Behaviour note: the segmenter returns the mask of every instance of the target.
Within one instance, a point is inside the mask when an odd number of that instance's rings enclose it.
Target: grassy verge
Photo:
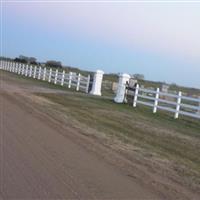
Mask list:
[[[134,109],[128,105],[123,105],[125,104],[118,105],[114,103],[109,99],[97,98],[89,96],[76,94],[77,95],[38,94],[67,108],[67,114],[88,126],[96,129],[112,136],[113,135],[119,138],[125,142],[139,146],[153,153],[158,154],[164,158],[171,159],[184,165],[200,174],[200,121],[184,118],[175,121],[172,116],[162,112],[155,115],[148,108],[140,107]]]
[[[151,155],[155,154],[164,159],[167,159],[173,162],[183,170],[177,170],[181,176],[187,176],[194,180],[198,184],[200,184],[200,121],[186,117],[181,117],[177,120],[174,119],[172,114],[160,111],[154,115],[151,109],[141,106],[134,108],[126,104],[115,104],[111,98],[97,97],[81,93],[73,92],[72,91],[66,94],[38,93],[37,95],[41,96],[59,104],[66,109],[66,115],[71,117],[77,120],[81,123],[98,131],[100,131],[110,136],[116,137],[125,143],[139,147],[143,149]],[[37,81],[19,76],[17,81],[24,83],[37,85],[50,88],[56,88],[69,91],[67,88],[51,84],[41,81]],[[10,74],[10,77],[16,78],[17,75]]]

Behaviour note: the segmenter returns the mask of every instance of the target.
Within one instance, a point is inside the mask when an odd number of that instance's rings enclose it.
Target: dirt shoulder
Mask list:
[[[179,175],[170,167],[171,163],[168,160],[153,154],[152,151],[147,152],[140,146],[124,142],[114,135],[108,135],[106,131],[98,128],[90,126],[86,123],[81,123],[81,120],[71,113],[70,108],[50,98],[45,97],[40,94],[54,95],[56,90],[44,87],[40,85],[32,87],[30,83],[25,86],[15,78],[5,75],[1,80],[1,112],[3,109],[3,128],[1,132],[6,143],[4,143],[4,165],[0,168],[7,166],[8,168],[4,174],[4,183],[3,192],[1,191],[3,197],[14,197],[11,195],[16,195],[19,197],[28,197],[28,190],[33,196],[36,191],[36,197],[43,198],[58,198],[104,199],[112,198],[113,199],[198,199],[198,188],[190,187],[181,180]],[[15,170],[9,165],[14,165],[19,171],[24,168],[25,174],[13,174]],[[59,95],[73,95],[73,92],[68,92],[60,90]],[[15,183],[11,184],[10,176]],[[10,152],[15,151],[14,157]],[[75,94],[74,99],[78,98]],[[81,106],[77,109],[81,110]],[[21,189],[22,185],[25,189]]]

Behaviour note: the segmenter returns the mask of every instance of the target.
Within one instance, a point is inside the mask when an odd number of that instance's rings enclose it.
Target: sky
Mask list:
[[[2,55],[9,57],[17,57],[21,55],[36,57],[38,61],[55,60],[60,61],[65,65],[77,67],[82,69],[94,71],[100,69],[107,73],[116,73],[120,72],[132,74],[139,73],[144,74],[146,79],[156,81],[164,81],[170,83],[175,83],[186,86],[200,88],[200,2],[194,1],[187,2],[175,1],[86,1],[35,1],[31,0],[23,1],[16,1],[3,0],[1,4],[1,40]]]

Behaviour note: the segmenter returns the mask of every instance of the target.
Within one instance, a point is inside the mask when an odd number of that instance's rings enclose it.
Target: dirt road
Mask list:
[[[6,77],[1,77],[0,104],[1,117],[0,138],[0,166],[1,170],[0,179],[0,199],[92,199],[155,199],[162,198],[156,192],[140,184],[132,178],[123,173],[118,169],[106,162],[95,154],[77,143],[78,136],[73,129],[65,129],[52,123],[53,121],[49,116],[45,116],[37,107],[32,108],[28,106],[28,100],[25,96],[31,94],[31,87],[25,91],[20,84],[10,84]],[[67,137],[67,135],[72,135],[75,134],[75,137]],[[49,124],[49,120],[51,120],[51,127]]]
[[[25,79],[10,73],[0,71],[0,199],[9,200],[20,199],[18,200],[47,199],[55,200],[62,199],[107,199],[118,199],[122,200],[131,199],[140,199],[144,200],[155,199],[199,199],[199,192],[198,188],[190,187],[180,180],[175,171],[169,167],[167,160],[156,159],[139,153],[137,148],[133,150],[132,146],[128,146],[123,142],[110,138],[103,132],[96,129],[92,128],[77,120],[75,116],[70,114],[69,108],[44,97],[44,93],[53,93],[63,100],[63,92],[66,96],[71,95],[73,101],[79,96],[81,101],[84,95],[60,89],[45,83],[29,79]],[[75,105],[81,110],[83,105]]]

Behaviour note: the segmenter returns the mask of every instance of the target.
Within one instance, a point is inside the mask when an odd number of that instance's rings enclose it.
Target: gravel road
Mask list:
[[[26,91],[22,90],[22,85],[15,83],[13,86],[5,77],[1,78],[0,101],[1,120],[0,135],[0,184],[1,188],[0,193],[0,199],[53,199],[144,199],[160,199],[160,196],[149,188],[143,185],[125,174],[116,167],[106,162],[95,154],[76,142],[80,139],[79,135],[74,132],[77,130],[59,128],[58,124],[53,124],[53,120],[48,116],[44,117],[41,110],[34,105],[34,109],[25,102],[23,95],[30,95],[27,91],[31,92],[31,87]],[[67,135],[74,135],[74,137],[67,137]],[[48,124],[51,119],[51,126]]]

